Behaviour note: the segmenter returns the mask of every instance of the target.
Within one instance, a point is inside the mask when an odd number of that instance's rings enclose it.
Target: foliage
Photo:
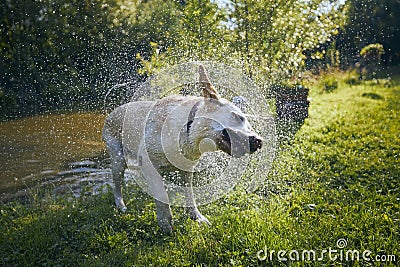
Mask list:
[[[381,57],[384,53],[384,49],[382,45],[378,43],[376,44],[370,44],[362,48],[360,52],[360,55],[362,58],[363,65],[359,67],[365,66],[367,73],[367,77],[371,78],[374,77],[378,69],[377,69],[381,61]]]
[[[335,77],[334,77],[330,75],[328,76],[323,77],[323,81],[324,89],[325,91],[330,92],[338,88],[338,82]]]
[[[175,63],[187,60],[215,60],[230,64],[231,63],[239,64],[250,76],[277,83],[297,75],[304,67],[304,52],[328,41],[337,33],[344,15],[340,7],[327,11],[321,11],[323,1],[318,0],[305,2],[301,1],[247,1],[236,0],[224,7],[218,8],[217,4],[205,1],[190,0],[178,9],[179,19],[176,35],[178,36],[176,45],[166,49],[166,54],[160,55],[157,49],[157,55],[152,58],[155,66]]]
[[[352,85],[356,85],[361,83],[360,79],[357,77],[350,77],[346,79],[345,78],[345,83],[351,86]]]
[[[340,5],[329,10],[323,8],[324,1],[247,1],[235,0],[234,2],[234,10],[230,16],[230,20],[235,21],[238,26],[234,28],[235,36],[234,45],[237,49],[235,52],[239,54],[243,61],[247,63],[247,68],[255,68],[252,66],[261,66],[262,71],[268,80],[285,79],[296,76],[299,71],[303,69],[305,57],[303,52],[312,49],[332,40],[333,36],[337,34],[345,15],[342,10]]]
[[[9,95],[5,94],[3,90],[0,89],[0,111],[1,109],[0,117],[4,117],[13,112],[16,108],[16,103],[15,98]]]
[[[385,53],[383,46],[381,44],[377,43],[378,44],[370,44],[362,48],[360,52],[360,56],[363,58],[364,62],[369,69],[374,68],[372,67],[377,67],[381,60],[381,56]]]
[[[343,63],[352,66],[358,59],[359,53],[364,46],[373,43],[380,43],[385,47],[386,52],[383,58],[386,65],[396,65],[400,63],[400,34],[398,26],[400,23],[400,16],[398,16],[398,10],[400,10],[400,2],[392,0],[346,0],[346,8],[348,11],[347,21],[345,27],[343,27],[337,41],[337,46],[341,53]]]
[[[362,48],[360,52],[360,56],[364,57],[366,60],[371,61],[379,62],[380,60],[381,55],[384,54],[384,50],[383,45],[382,45],[378,43],[376,44],[370,44]]]
[[[146,52],[147,29],[130,17],[135,15],[125,10],[124,1],[103,0],[99,1],[53,1],[49,0],[37,1],[21,0],[17,1],[2,1],[0,5],[1,21],[0,47],[2,51],[0,61],[0,85],[4,88],[6,95],[14,95],[18,106],[18,111],[22,114],[36,113],[51,108],[70,108],[78,103],[86,103],[86,106],[95,105],[100,102],[103,94],[111,85],[134,78],[138,63],[135,58],[137,52]],[[134,9],[140,1],[134,1],[130,6]],[[150,33],[157,34],[156,30]]]
[[[155,40],[153,44],[153,55],[149,58],[144,58],[138,55],[143,66],[142,73],[151,74],[157,71],[161,66],[172,65],[185,61],[208,60],[216,60],[222,62],[226,62],[233,58],[230,55],[230,43],[228,38],[230,33],[223,23],[226,15],[224,9],[218,8],[217,4],[210,1],[187,0],[182,4],[171,5],[163,11],[175,14],[175,18],[174,25],[170,25],[172,30],[170,35],[174,37],[174,43],[163,43]]]
[[[37,101],[44,101],[42,96],[45,92],[47,86],[58,86],[59,81],[64,82],[69,82],[65,77],[73,77],[75,76],[72,70],[74,64],[78,65],[84,64],[84,60],[80,60],[79,54],[75,54],[76,50],[69,52],[72,47],[64,43],[66,38],[73,41],[75,40],[74,35],[78,35],[76,39],[80,41],[78,27],[70,28],[68,24],[69,16],[75,17],[76,11],[74,12],[75,5],[58,6],[56,2],[50,3],[26,1],[18,1],[16,2],[2,2],[1,10],[5,13],[3,17],[2,46],[3,55],[2,62],[2,82],[8,90],[15,90],[21,99],[17,99],[25,106],[33,111],[37,111],[42,103],[37,103]],[[62,54],[68,54],[69,57],[63,57]],[[53,101],[50,97],[47,101]],[[76,10],[80,8],[76,6]]]
[[[104,95],[111,86],[129,81],[137,81],[163,66],[190,60],[213,60],[241,66],[245,72],[258,81],[260,85],[267,87],[298,76],[305,67],[304,61],[308,57],[318,61],[325,58],[326,62],[319,62],[334,67],[350,55],[358,55],[362,47],[369,43],[382,43],[387,50],[385,59],[395,62],[399,49],[396,28],[398,17],[394,15],[398,2],[387,0],[382,4],[374,0],[366,1],[350,0],[344,5],[339,1],[314,0],[310,1],[253,0],[209,1],[188,0],[184,1],[165,1],[159,0],[145,1],[133,0],[37,1],[20,0],[0,2],[0,50],[0,85],[5,95],[12,99],[12,105],[6,110],[17,112],[21,115],[41,112],[52,109],[95,106],[102,102]],[[343,26],[347,17],[347,27]]]
[[[347,265],[370,265],[370,262],[338,260],[333,262],[326,258],[321,262],[279,262],[276,257],[271,261],[259,261],[256,253],[261,250],[311,250],[336,249],[337,240],[343,237],[347,242],[346,250],[372,251],[372,257],[379,255],[395,255],[397,261],[387,264],[395,267],[400,256],[399,246],[400,234],[399,178],[400,172],[398,161],[400,147],[398,115],[400,86],[385,88],[380,85],[373,86],[366,83],[360,86],[341,87],[329,94],[321,94],[314,84],[310,86],[312,99],[309,117],[290,145],[282,147],[262,191],[250,194],[237,190],[219,201],[200,208],[212,221],[211,227],[203,227],[187,219],[182,209],[174,208],[175,220],[175,235],[170,237],[162,235],[155,220],[154,205],[149,197],[131,187],[126,195],[129,205],[128,211],[124,215],[113,209],[112,191],[96,196],[85,196],[79,199],[55,198],[50,196],[27,204],[15,203],[1,204],[0,209],[0,264],[6,266],[36,266],[40,265],[63,266],[225,266],[232,265],[245,266],[310,265],[314,266],[338,264]],[[338,77],[346,75],[332,74]],[[396,75],[395,80],[400,81]]]

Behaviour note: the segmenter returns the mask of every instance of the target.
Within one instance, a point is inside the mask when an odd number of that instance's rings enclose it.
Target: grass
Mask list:
[[[214,203],[200,208],[212,223],[211,227],[203,227],[187,219],[180,208],[174,208],[175,232],[174,236],[164,236],[156,224],[153,201],[137,189],[126,195],[129,207],[126,214],[119,213],[113,206],[111,193],[77,199],[47,197],[24,204],[16,202],[0,205],[0,265],[9,266],[182,266],[253,266],[306,265],[397,266],[400,261],[400,161],[400,126],[399,119],[400,97],[400,85],[386,88],[381,84],[366,83],[349,86],[339,79],[338,89],[324,94],[317,84],[310,84],[312,98],[309,118],[290,143],[282,147],[263,189],[253,194],[247,194],[238,190]],[[315,250],[319,258],[323,250],[338,249],[335,261],[330,260],[327,253],[322,261],[297,261],[295,252],[288,253],[294,249],[300,252],[300,259],[303,250]],[[364,250],[371,250],[371,258],[394,255],[397,261],[388,262],[364,261],[361,255]],[[347,250],[360,251],[360,261],[345,260]],[[336,241],[343,239],[347,244],[342,250],[342,257]],[[286,251],[285,256],[289,261],[279,261],[278,250]],[[260,257],[267,256],[264,261],[258,260],[257,253]],[[400,84],[400,79],[396,78],[394,84]]]

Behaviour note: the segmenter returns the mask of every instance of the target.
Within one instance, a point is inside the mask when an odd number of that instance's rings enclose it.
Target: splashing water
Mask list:
[[[83,113],[74,115],[61,115],[39,116],[17,121],[2,124],[3,147],[4,159],[3,183],[0,189],[2,201],[8,200],[15,196],[25,195],[37,187],[51,187],[54,194],[72,194],[78,197],[85,189],[93,195],[103,191],[105,185],[112,185],[109,159],[104,154],[104,146],[100,136],[104,115],[92,115]],[[234,158],[220,152],[206,152],[195,167],[194,191],[199,205],[209,203],[219,198],[236,186],[242,186],[248,191],[253,191],[265,180],[275,154],[275,124],[266,98],[253,81],[239,71],[223,64],[212,62],[202,62],[206,69],[212,82],[222,97],[231,100],[239,95],[246,100],[246,117],[256,132],[264,138],[264,145],[262,149],[251,155],[239,158]],[[127,82],[113,86],[107,93],[104,102],[104,110],[127,101],[125,99],[138,100],[156,100],[172,94],[178,94],[199,96],[200,92],[196,83],[198,78],[197,69],[200,62],[190,62],[165,69],[141,83]],[[143,175],[133,170],[128,170],[125,176],[125,182],[136,182],[146,191]],[[182,189],[174,183],[175,176],[167,186],[171,200],[179,205],[179,197]],[[9,135],[10,127],[17,133],[12,139]],[[35,135],[36,139],[22,137],[26,135]],[[16,145],[26,147],[17,150]]]
[[[204,65],[215,88],[223,98],[231,100],[239,96],[247,101],[247,112],[246,116],[253,127],[264,139],[264,147],[256,153],[238,158],[229,156],[221,152],[210,152],[203,154],[199,161],[195,164],[194,169],[195,176],[193,189],[196,200],[199,205],[213,202],[221,197],[238,185],[242,186],[248,191],[255,191],[266,177],[275,154],[275,124],[268,104],[263,94],[253,81],[237,70],[223,64],[212,62],[189,62],[164,69],[150,78],[140,87],[142,92],[151,92],[138,99],[156,101],[161,98],[173,94],[200,96],[200,91],[197,85],[199,64]],[[145,192],[162,201],[168,201],[172,204],[180,206],[185,205],[181,196],[185,195],[186,187],[179,185],[177,181],[179,177],[170,174],[168,179],[164,179],[155,168],[150,168],[153,163],[149,160],[150,169],[140,171],[133,168],[138,165],[135,160],[130,164],[131,158],[127,157],[128,166],[132,166],[131,170],[127,175],[138,183]],[[165,199],[153,192],[149,184],[153,183],[156,178],[165,185],[169,197]],[[131,117],[126,116],[123,131],[123,135],[131,137],[136,134],[132,132]],[[124,150],[127,151],[137,149],[131,147],[130,140],[123,140]],[[137,154],[144,154],[148,157],[147,153],[153,153],[145,148],[144,151],[140,150]],[[181,162],[169,162],[182,171],[182,166],[178,166]],[[163,131],[166,124],[164,122]],[[185,160],[183,157],[180,161]]]

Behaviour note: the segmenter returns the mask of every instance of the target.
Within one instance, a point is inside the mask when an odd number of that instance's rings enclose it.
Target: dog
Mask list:
[[[114,197],[117,208],[124,212],[126,208],[123,198],[122,191],[125,168],[139,168],[147,178],[148,186],[155,200],[157,221],[162,230],[168,234],[172,234],[172,216],[169,199],[164,184],[165,174],[172,172],[180,172],[180,181],[187,189],[185,196],[186,205],[190,218],[201,223],[210,224],[207,218],[201,214],[197,207],[192,187],[193,167],[204,152],[221,151],[234,157],[238,157],[255,152],[262,147],[263,139],[252,128],[241,109],[228,100],[222,98],[213,86],[203,65],[200,64],[198,70],[199,77],[198,84],[202,96],[183,96],[173,95],[154,101],[141,101],[131,102],[118,107],[109,114],[105,121],[102,136],[111,157],[111,167],[114,186]]]

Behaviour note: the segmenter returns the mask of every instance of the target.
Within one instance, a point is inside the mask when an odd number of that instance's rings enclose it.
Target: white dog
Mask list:
[[[253,153],[262,146],[262,138],[255,132],[240,109],[232,103],[220,97],[212,85],[204,67],[199,65],[199,85],[203,97],[187,96],[169,96],[156,101],[141,101],[128,103],[117,108],[107,117],[103,130],[103,137],[111,157],[111,164],[114,187],[114,196],[117,207],[123,211],[127,210],[122,197],[122,186],[125,168],[130,167],[140,168],[148,179],[148,184],[155,199],[158,224],[168,234],[172,234],[172,215],[167,193],[159,174],[166,174],[172,172],[179,172],[181,181],[188,189],[185,196],[190,218],[199,222],[209,224],[208,220],[201,214],[197,208],[192,188],[192,181],[193,167],[204,152],[220,150],[235,157],[239,157],[247,153]]]

